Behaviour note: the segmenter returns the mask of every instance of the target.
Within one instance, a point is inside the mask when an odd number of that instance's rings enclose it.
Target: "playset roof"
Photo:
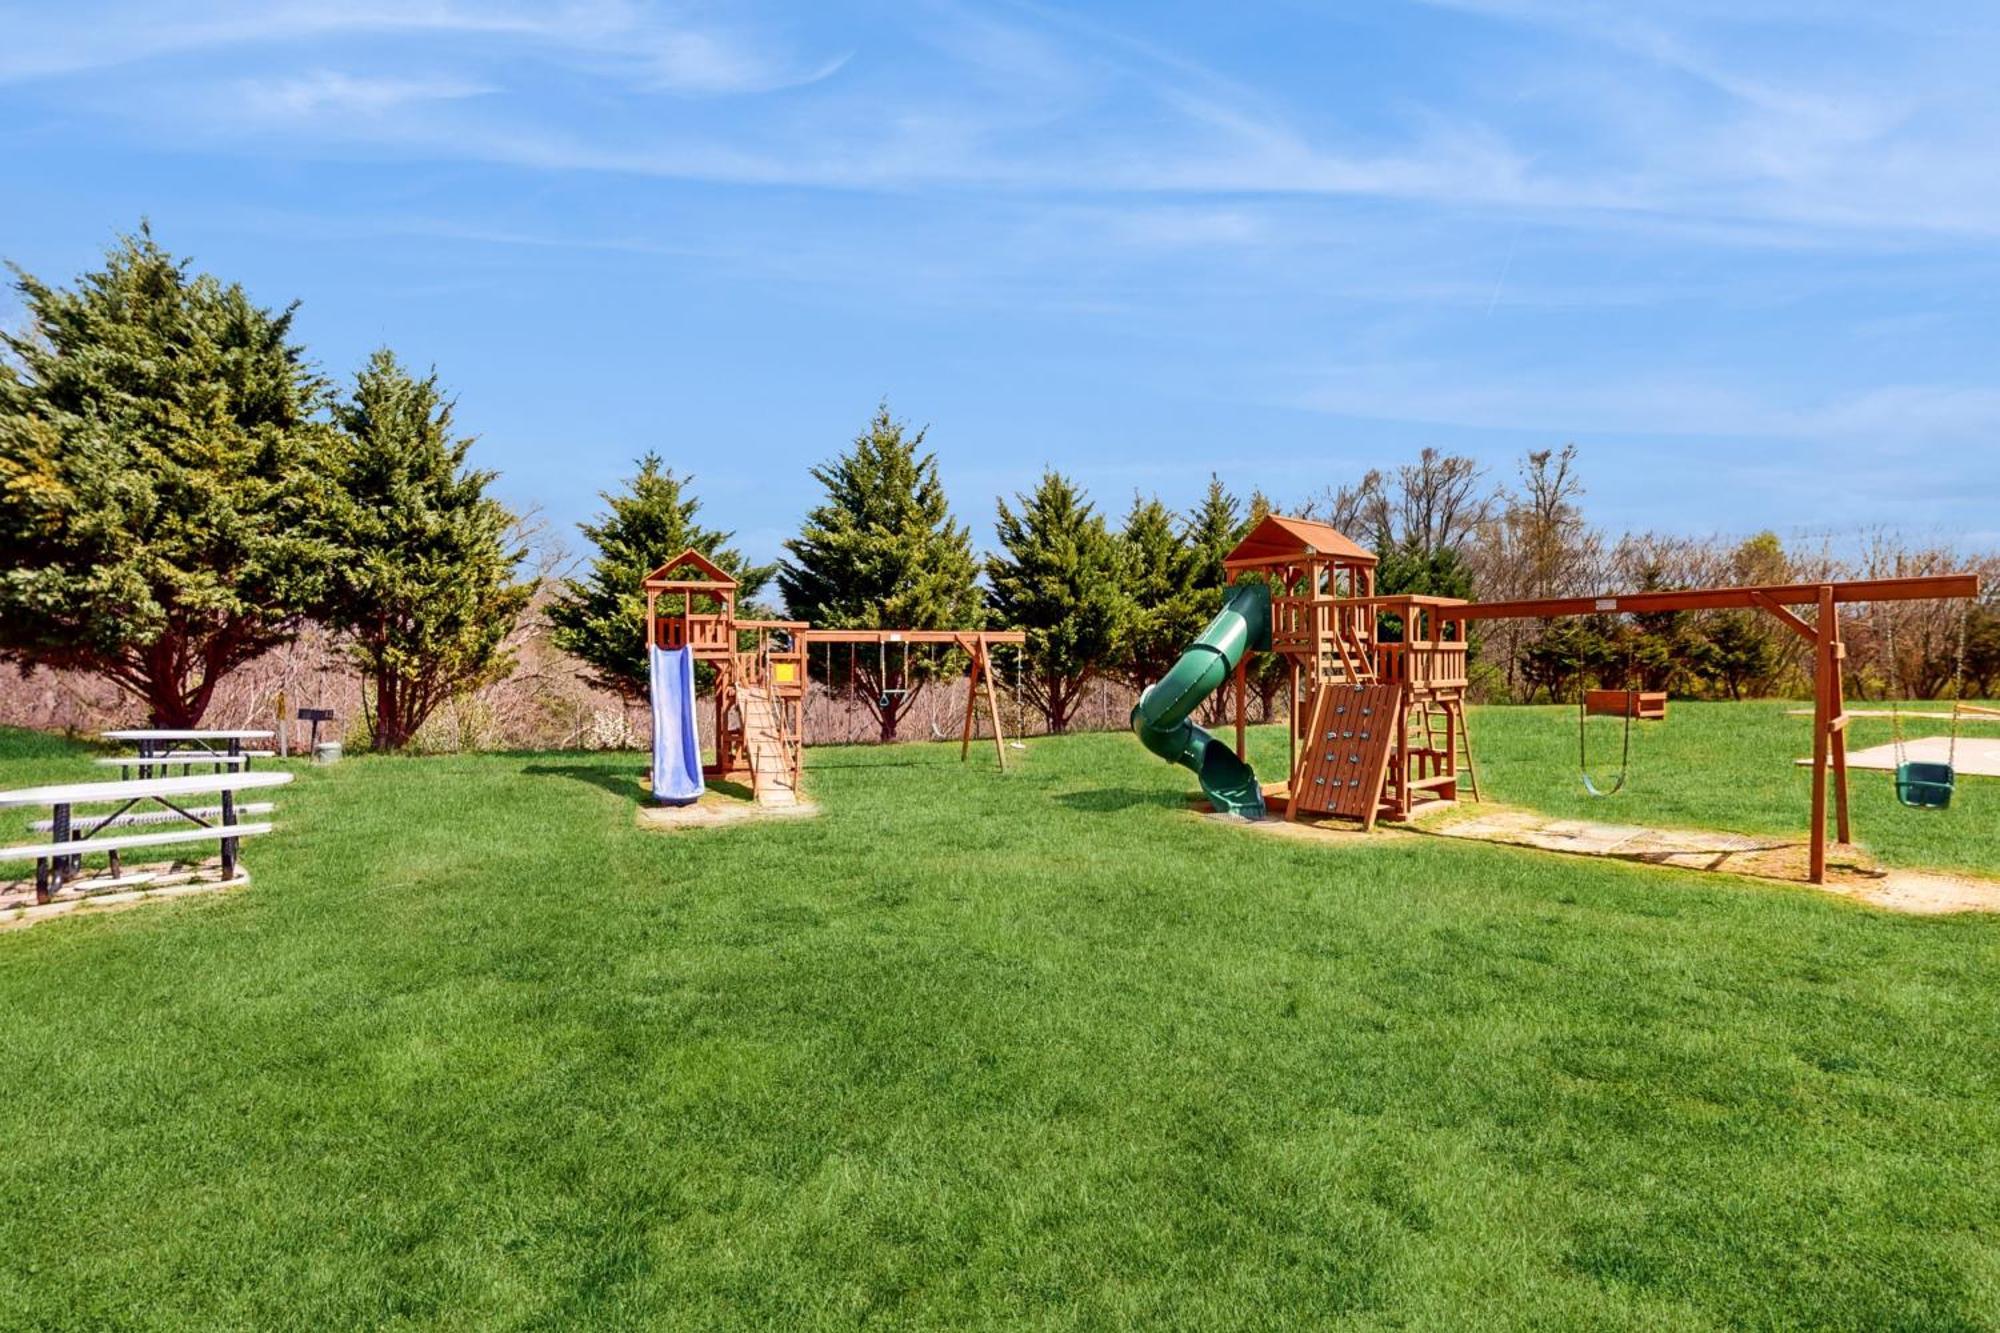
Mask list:
[[[1271,514],[1262,519],[1225,557],[1224,568],[1249,568],[1313,557],[1326,557],[1344,564],[1376,565],[1377,557],[1331,526],[1310,520]]]
[[[697,590],[733,590],[738,586],[736,580],[702,553],[689,547],[647,575],[643,583],[644,588],[651,591],[692,589]],[[676,573],[686,570],[690,565],[698,572],[699,577],[673,577]]]

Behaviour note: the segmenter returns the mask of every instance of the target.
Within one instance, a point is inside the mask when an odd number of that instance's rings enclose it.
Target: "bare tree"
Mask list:
[[[1377,497],[1383,513],[1379,529],[1390,545],[1424,556],[1465,546],[1493,510],[1493,496],[1482,487],[1483,470],[1472,457],[1445,454],[1426,446],[1415,463],[1399,467],[1393,507],[1387,497]]]
[[[1572,443],[1559,450],[1532,451],[1521,460],[1519,489],[1502,493],[1488,510],[1471,543],[1470,564],[1482,600],[1512,600],[1584,594],[1601,590],[1602,542],[1585,521],[1578,502],[1584,491],[1576,466],[1577,451]],[[1520,669],[1524,653],[1546,628],[1547,622],[1511,620],[1484,624],[1482,660],[1498,665],[1508,697],[1523,698],[1535,687]]]

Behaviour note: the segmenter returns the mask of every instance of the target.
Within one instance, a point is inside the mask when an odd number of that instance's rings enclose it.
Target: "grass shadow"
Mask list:
[[[1113,813],[1140,807],[1180,808],[1187,803],[1186,793],[1148,791],[1129,788],[1105,788],[1059,794],[1053,799],[1068,808],[1088,813]]]
[[[520,770],[527,775],[564,777],[594,785],[625,799],[636,801],[645,801],[649,795],[642,781],[642,774],[631,767],[604,764],[584,765],[528,764]]]
[[[807,762],[808,769],[812,771],[828,771],[928,767],[936,767],[936,763],[927,763],[910,759],[895,759],[856,763],[852,762],[825,761],[810,757]]]

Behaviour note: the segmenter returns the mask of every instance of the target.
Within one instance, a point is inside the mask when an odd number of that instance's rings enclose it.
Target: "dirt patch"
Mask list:
[[[706,792],[694,803],[683,806],[642,804],[637,809],[635,821],[641,829],[666,830],[714,828],[761,821],[812,818],[820,813],[819,806],[803,800],[787,805],[762,804],[711,790]]]
[[[20,928],[65,916],[103,913],[154,901],[236,889],[249,883],[249,873],[239,865],[233,878],[222,879],[219,857],[207,861],[145,868],[116,875],[103,871],[69,882],[45,904],[36,904],[33,880],[0,883],[0,930]]]
[[[1828,849],[1828,884],[1808,885],[1809,846],[1803,842],[1702,830],[1672,830],[1557,818],[1525,810],[1482,806],[1460,812],[1422,831],[1435,835],[1686,869],[1733,874],[1802,885],[1890,910],[1915,914],[1941,914],[1970,911],[2000,912],[2000,881],[1964,874],[1902,870],[1881,866],[1861,848],[1835,845]]]
[[[1207,818],[1265,836],[1309,842],[1328,847],[1363,847],[1373,840],[1390,839],[1405,835],[1396,828],[1379,824],[1373,834],[1364,834],[1359,823],[1351,820],[1302,818],[1294,822],[1276,814],[1261,819],[1248,820],[1225,815],[1207,814]]]

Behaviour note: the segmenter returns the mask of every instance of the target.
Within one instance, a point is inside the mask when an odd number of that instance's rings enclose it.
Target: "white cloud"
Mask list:
[[[838,71],[846,56],[804,63],[743,33],[656,16],[651,7],[617,0],[585,0],[564,4],[457,4],[418,0],[406,4],[326,3],[321,0],[296,0],[292,3],[137,6],[82,24],[73,11],[50,8],[5,17],[9,39],[0,49],[0,82],[74,76],[190,54],[356,38],[414,39],[429,36],[508,43],[563,60],[587,62],[642,89],[709,95],[768,91],[815,82]]]
[[[1866,446],[1868,452],[1897,451],[1941,443],[1986,443],[2000,439],[2000,390],[1977,386],[1938,384],[1888,384],[1811,401],[1787,402],[1740,383],[1688,375],[1612,378],[1561,373],[1474,377],[1463,367],[1413,363],[1340,365],[1309,376],[1309,385],[1291,400],[1294,405],[1334,415],[1445,426],[1536,432],[1554,436],[1677,436],[1735,439],[1753,438]]]
[[[427,78],[374,77],[324,70],[288,78],[247,81],[238,87],[242,99],[254,113],[265,116],[308,117],[328,114],[371,116],[417,103],[460,100],[494,92],[493,86],[450,76]]]
[[[801,67],[779,60],[741,40],[718,33],[676,29],[655,34],[637,59],[656,87],[689,94],[714,94],[764,92],[814,83],[831,76],[848,61],[844,54],[811,67]]]
[[[1734,10],[1681,6],[1676,16],[1646,16],[1640,8],[1533,0],[1433,0],[1444,8],[1557,31],[1595,50],[1592,60],[1508,50],[1479,80],[1386,110],[1363,129],[1336,121],[1308,95],[1243,83],[1190,58],[1069,15],[1027,8],[1019,22],[943,1],[885,40],[915,39],[928,54],[854,67],[845,54],[802,57],[791,40],[740,18],[721,24],[627,0],[562,5],[293,2],[259,6],[166,4],[85,25],[66,11],[36,9],[11,23],[0,78],[46,77],[150,60],[142,81],[172,57],[252,46],[263,69],[308,43],[318,65],[335,39],[361,44],[370,74],[249,76],[246,91],[289,111],[284,151],[313,152],[303,121],[317,115],[326,143],[535,168],[860,191],[974,187],[1026,192],[1199,197],[1227,213],[1248,197],[1386,200],[1488,212],[1574,229],[1652,230],[1712,244],[1792,248],[1987,238],[2000,233],[2000,176],[1988,167],[2000,120],[1977,34],[1963,53],[1932,35],[1900,29],[1881,48],[1803,68],[1707,31]],[[664,112],[649,93],[702,98],[808,88],[796,97],[725,118]],[[214,139],[254,142],[257,118],[185,96]],[[423,104],[461,101],[490,90],[478,113],[423,113]],[[1563,122],[1558,134],[1519,113],[1522,99]],[[413,58],[451,71],[418,79],[400,74]],[[153,107],[166,98],[132,98],[121,85],[118,104]],[[409,116],[349,116],[394,105]]]

